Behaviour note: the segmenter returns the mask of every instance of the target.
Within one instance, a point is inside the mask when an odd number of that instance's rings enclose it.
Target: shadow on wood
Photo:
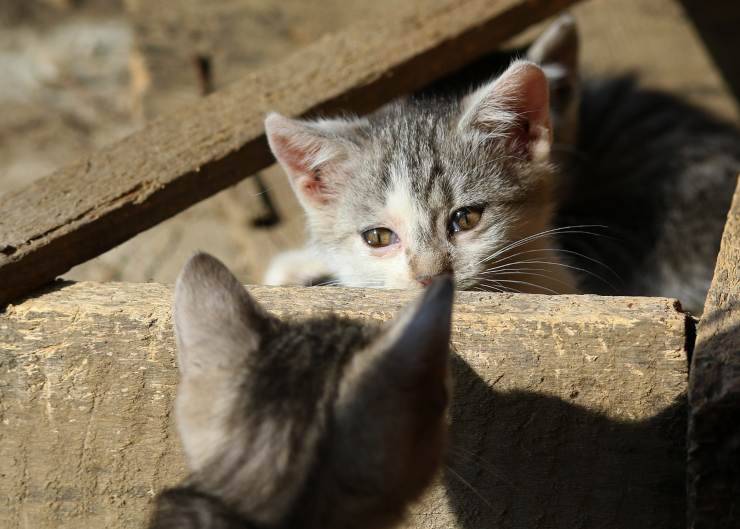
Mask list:
[[[685,526],[685,455],[686,401],[681,398],[657,415],[644,421],[632,422],[616,421],[571,402],[539,393],[519,390],[501,392],[488,385],[462,359],[457,358],[455,364],[456,397],[452,412],[452,442],[449,465],[445,478],[448,493],[460,527],[474,529],[492,527],[529,529],[590,527],[619,529],[630,527],[677,529]]]
[[[689,504],[689,519],[695,529],[735,528],[740,520],[740,390],[740,369],[740,361],[735,360],[734,365],[718,356],[698,361],[692,376],[692,404],[693,410],[689,445],[690,455],[688,464],[689,488],[692,494],[692,500]],[[740,357],[740,322],[724,332],[713,334],[701,342],[702,351],[723,351]],[[701,324],[711,328],[722,317],[714,312]],[[736,310],[740,310],[740,297],[736,301]]]

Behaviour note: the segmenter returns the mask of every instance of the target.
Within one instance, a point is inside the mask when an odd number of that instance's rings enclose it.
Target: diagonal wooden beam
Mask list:
[[[688,479],[688,528],[693,529],[727,529],[740,527],[740,177],[725,228],[713,279],[698,328],[698,334],[692,360],[689,387]]]
[[[74,266],[100,254],[173,215],[231,185],[273,162],[265,140],[262,122],[266,112],[273,109],[292,116],[341,110],[364,114],[402,94],[414,91],[493,50],[507,38],[573,3],[577,0],[449,0],[434,3],[434,7],[399,19],[378,21],[324,38],[279,63],[253,73],[233,85],[176,114],[152,122],[145,129],[35,183],[25,189],[0,199],[0,307],[40,286]]]

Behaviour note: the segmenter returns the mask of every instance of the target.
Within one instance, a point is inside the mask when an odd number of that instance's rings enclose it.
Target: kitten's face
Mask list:
[[[459,288],[468,288],[480,282],[482,275],[506,245],[546,229],[551,217],[552,189],[549,149],[551,139],[547,82],[543,72],[532,63],[516,62],[500,77],[461,100],[402,101],[385,108],[367,119],[300,122],[272,114],[265,124],[272,149],[287,173],[308,215],[312,243],[325,253],[341,282],[348,285],[394,288],[419,288],[441,273],[452,272]]]
[[[447,366],[453,284],[448,280],[437,281],[417,304],[383,328],[331,317],[295,323],[283,322],[267,314],[224,267],[213,258],[200,253],[187,264],[176,286],[175,318],[181,376],[176,407],[178,427],[192,475],[189,486],[213,496],[245,518],[264,525],[290,523],[294,518],[303,526],[337,527],[351,525],[366,528],[378,527],[396,519],[410,500],[418,496],[434,475],[441,460],[446,434]]]

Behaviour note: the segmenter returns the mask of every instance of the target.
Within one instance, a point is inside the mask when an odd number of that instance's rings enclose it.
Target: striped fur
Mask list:
[[[391,323],[382,327],[336,317],[286,322],[266,313],[219,261],[201,253],[190,260],[177,282],[174,311],[180,379],[175,411],[182,444],[191,473],[185,483],[158,496],[151,524],[152,529],[193,527],[202,529],[258,527],[325,529],[342,528],[381,529],[399,520],[407,504],[419,495],[435,475],[442,458],[446,440],[448,387],[447,372],[453,287],[448,277],[433,284],[419,301]]]
[[[523,104],[516,91],[501,95],[502,78],[512,78],[523,63],[515,61],[500,77],[484,81],[502,60],[494,55],[419,94],[390,104],[367,118],[312,122],[268,118],[267,129],[275,154],[287,171],[308,214],[311,255],[323,257],[323,273],[346,285],[397,288],[419,288],[415,276],[453,270],[458,287],[548,293],[574,291],[618,295],[656,295],[678,297],[689,310],[700,311],[711,278],[726,213],[740,167],[740,133],[737,128],[667,94],[643,89],[632,77],[579,81],[577,31],[572,16],[558,18],[528,51],[527,58],[539,64],[549,82],[550,120],[554,142],[550,148],[540,142],[540,156],[522,156],[522,149],[512,149],[511,139],[539,110],[538,105]],[[313,176],[330,192],[324,204],[311,203],[285,159],[285,152],[274,139],[280,136],[299,138],[298,130],[308,130],[326,148]],[[476,230],[452,236],[443,225],[456,208],[471,205],[484,206],[483,218]],[[392,228],[402,241],[396,252],[376,252],[362,242],[361,230],[379,226]],[[270,276],[272,283],[311,279],[287,270],[301,270],[301,255],[295,254]],[[488,129],[471,126],[470,114],[488,114]],[[290,144],[293,153],[313,154],[300,142]],[[542,236],[536,235],[552,228],[558,232]],[[507,244],[526,240],[507,251]]]

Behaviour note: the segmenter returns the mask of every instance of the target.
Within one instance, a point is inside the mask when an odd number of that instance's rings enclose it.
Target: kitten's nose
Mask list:
[[[422,277],[417,277],[417,281],[424,287],[427,287],[432,281],[432,276],[420,276]]]
[[[416,279],[423,287],[429,286],[435,278],[444,275],[450,275],[452,274],[451,270],[445,270],[433,276],[425,275],[427,276],[417,276]]]

